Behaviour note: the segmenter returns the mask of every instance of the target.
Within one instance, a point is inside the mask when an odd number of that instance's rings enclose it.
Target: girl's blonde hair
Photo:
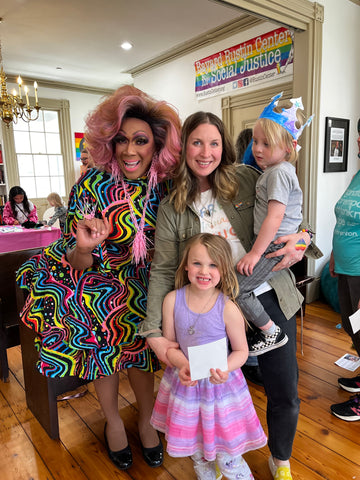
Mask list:
[[[276,146],[288,150],[285,160],[291,163],[295,163],[298,157],[298,153],[293,143],[294,140],[291,134],[283,127],[274,121],[266,118],[259,118],[256,122],[262,129],[272,151]],[[290,108],[292,104],[288,101],[282,101],[273,109],[277,113],[281,113],[283,108]],[[296,127],[299,128],[304,124],[305,117],[300,112],[299,108],[296,113],[297,118]]]
[[[188,263],[188,259],[191,248],[197,244],[200,244],[205,246],[211,259],[216,265],[220,273],[220,280],[217,288],[225,295],[229,297],[232,301],[236,302],[236,298],[239,292],[239,288],[233,262],[231,249],[229,243],[221,236],[208,233],[201,233],[191,237],[191,238],[186,245],[181,262],[176,272],[175,281],[175,288],[178,289],[190,283],[188,278],[188,274],[185,268]]]
[[[48,195],[47,199],[49,203],[53,203],[55,207],[60,207],[64,205],[63,201],[58,193],[54,192],[53,192]]]

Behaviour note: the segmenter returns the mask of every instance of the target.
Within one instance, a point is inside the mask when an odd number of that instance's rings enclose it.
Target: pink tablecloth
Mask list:
[[[61,237],[61,230],[58,228],[45,226],[45,227],[38,229],[30,229],[20,228],[22,229],[12,227],[0,226],[0,253],[31,249],[32,248],[39,248],[44,247]]]

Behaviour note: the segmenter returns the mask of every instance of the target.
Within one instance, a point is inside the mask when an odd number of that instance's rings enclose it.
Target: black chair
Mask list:
[[[47,433],[53,439],[59,439],[59,427],[57,406],[58,396],[72,391],[90,382],[76,377],[50,378],[46,377],[39,373],[36,367],[38,359],[38,353],[34,346],[35,332],[26,326],[21,321],[20,329],[21,350],[25,388],[26,402],[28,407]],[[27,292],[17,287],[16,291],[17,297],[17,306],[19,312],[22,308],[26,299]]]
[[[69,377],[58,379],[50,379],[43,376],[36,369],[38,354],[34,346],[35,333],[19,321],[19,313],[24,304],[27,293],[16,285],[16,272],[21,265],[32,256],[41,252],[41,248],[30,249],[0,254],[0,371],[1,381],[9,382],[9,369],[7,353],[8,348],[21,344],[21,349],[26,398],[27,406],[52,439],[59,439],[59,430],[57,406],[57,396],[74,390],[80,386],[89,382],[73,377]]]

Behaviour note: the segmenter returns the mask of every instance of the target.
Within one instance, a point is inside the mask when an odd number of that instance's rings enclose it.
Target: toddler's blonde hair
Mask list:
[[[283,127],[274,121],[266,118],[259,118],[256,122],[262,129],[269,144],[272,151],[277,146],[288,150],[285,160],[291,163],[295,163],[298,157],[298,153],[293,143],[294,140],[291,134]],[[290,108],[292,104],[288,101],[281,102],[274,108],[274,112],[281,113],[283,108]],[[304,117],[299,108],[296,113],[297,119],[295,124],[298,129],[304,124],[305,117]]]
[[[58,193],[54,192],[53,192],[48,195],[47,200],[50,203],[54,203],[52,204],[56,207],[59,207],[64,206],[63,200],[62,199]]]

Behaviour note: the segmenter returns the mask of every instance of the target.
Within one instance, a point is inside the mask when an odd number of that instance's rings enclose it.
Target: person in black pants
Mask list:
[[[338,276],[338,295],[343,328],[351,338],[358,355],[360,356],[360,331],[354,333],[348,317],[360,308],[360,258],[359,254],[360,242],[360,202],[354,200],[360,198],[360,169],[353,178],[348,188],[335,206],[336,224],[333,236],[333,249],[330,259],[330,274],[334,277]],[[347,391],[355,394],[348,401],[331,405],[331,412],[340,419],[347,421],[360,421],[360,374],[352,378],[339,378],[338,383],[340,387]],[[360,159],[360,118],[358,124],[358,156]]]

